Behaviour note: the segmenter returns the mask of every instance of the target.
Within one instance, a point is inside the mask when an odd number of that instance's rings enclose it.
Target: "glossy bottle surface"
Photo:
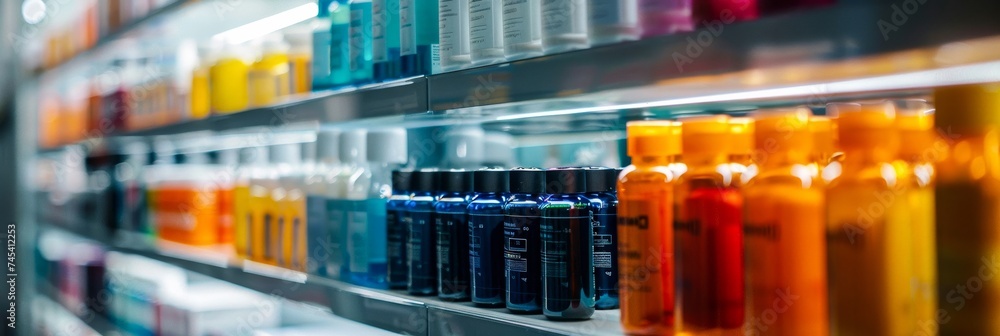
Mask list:
[[[437,240],[438,297],[448,301],[460,301],[469,299],[470,290],[469,241],[470,237],[467,210],[469,203],[469,196],[463,193],[446,193],[441,196],[435,206],[435,223]]]
[[[472,287],[472,302],[483,306],[503,306],[505,294],[505,281],[503,247],[504,241],[504,205],[506,201],[503,195],[494,193],[479,194],[468,206],[470,241],[470,260]]]
[[[411,200],[407,202],[407,212],[403,222],[409,226],[409,239],[407,244],[409,261],[409,282],[407,287],[409,294],[420,295],[433,295],[437,293],[437,271],[436,260],[437,254],[436,250],[434,224],[434,204],[436,197],[429,192],[415,192]]]
[[[540,208],[542,216],[541,229],[542,248],[541,252],[542,266],[543,312],[547,318],[561,320],[589,319],[595,311],[595,293],[593,255],[593,231],[591,224],[590,200],[580,194],[550,195]]]
[[[541,311],[541,246],[540,229],[541,215],[539,207],[545,200],[540,194],[528,194],[514,193],[505,207],[504,232],[504,250],[507,300],[506,307],[513,312],[536,313]]]
[[[410,199],[409,192],[401,191],[392,196],[386,203],[387,251],[388,261],[387,268],[389,287],[399,289],[406,288],[409,278],[407,265],[408,259],[406,246],[408,241],[409,229],[403,220],[407,217],[406,210],[406,204]]]

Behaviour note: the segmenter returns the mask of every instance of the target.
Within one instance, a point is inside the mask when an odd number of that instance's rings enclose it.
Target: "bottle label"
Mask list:
[[[330,236],[329,229],[326,224],[326,201],[325,197],[319,196],[307,196],[306,200],[307,222],[307,235],[308,239],[307,244],[308,254],[307,271],[311,274],[326,275],[326,263],[330,257],[331,253],[329,240]]]
[[[469,214],[470,249],[469,254],[475,294],[474,298],[490,298],[501,294],[504,288],[504,269],[502,256],[497,254],[503,246],[503,230],[504,214]]]
[[[324,78],[330,75],[331,69],[331,52],[332,34],[327,28],[313,32],[313,55],[312,74],[313,78]]]
[[[341,268],[344,264],[344,255],[346,244],[346,234],[347,232],[345,223],[346,219],[345,206],[345,200],[329,199],[327,202],[327,220],[331,253],[326,267],[329,275],[337,277],[340,273]]]
[[[603,290],[617,290],[618,278],[617,242],[615,238],[617,235],[617,229],[615,208],[610,208],[608,213],[598,214],[594,214],[592,218],[592,224],[594,232],[594,255],[595,279],[598,289]]]
[[[409,240],[408,244],[410,269],[410,277],[411,283],[416,282],[435,281],[437,273],[436,268],[436,258],[433,222],[433,212],[429,211],[411,211],[406,212],[410,217],[404,221],[411,223]]]
[[[540,216],[525,216],[507,215],[504,221],[504,232],[505,242],[504,247],[505,269],[507,276],[508,292],[512,303],[525,303],[535,299],[540,293],[539,281],[540,277],[540,249],[541,245],[540,234]],[[519,298],[523,295],[528,295],[524,300]]]
[[[386,213],[387,237],[388,271],[391,282],[398,282],[405,281],[407,277],[407,255],[406,246],[408,239],[409,222],[406,221],[410,219],[403,210],[393,209],[388,209]]]
[[[613,0],[590,0],[590,22],[591,26],[605,26],[616,25],[622,23],[622,19],[620,16],[625,12],[619,7],[626,5],[627,1]]]
[[[383,62],[388,61],[387,56],[386,34],[386,30],[388,23],[389,15],[390,15],[386,6],[386,0],[372,0],[372,56],[374,62]]]
[[[437,235],[437,250],[438,270],[440,281],[440,293],[445,294],[459,293],[467,291],[469,286],[469,254],[467,250],[469,246],[468,220],[465,212],[437,212],[435,216]]]
[[[542,17],[543,35],[547,37],[551,37],[568,34],[586,34],[586,29],[585,25],[586,19],[586,5],[585,0],[542,0]]]
[[[351,41],[350,36],[350,24],[334,24],[331,28],[331,41],[330,64],[330,69],[331,73],[338,71],[348,70],[350,65],[348,63],[351,58],[349,54],[351,49],[349,45]]]
[[[456,62],[450,58],[459,55],[468,54],[468,16],[469,12],[467,6],[469,0],[439,0],[439,34],[440,52],[445,63],[448,64]]]
[[[588,307],[593,307],[595,294],[593,266],[593,232],[591,226],[591,215],[586,216],[562,217],[542,217],[540,238],[542,243],[541,249],[542,271],[544,301],[546,310],[557,312],[565,311],[575,304],[581,304]],[[583,302],[589,299],[589,305]]]
[[[503,33],[502,27],[500,27],[502,19],[501,14],[501,8],[497,8],[493,0],[470,0],[469,10],[470,14],[469,21],[470,50],[479,50],[491,48],[498,48],[502,47]]]
[[[400,26],[400,51],[401,55],[414,55],[417,53],[416,42],[416,30],[414,26],[417,19],[416,14],[414,0],[399,0],[400,10],[399,14]]]
[[[350,10],[350,21],[349,36],[350,46],[349,50],[350,60],[350,71],[356,71],[363,70],[365,59],[365,49],[366,45],[365,36],[366,38],[364,15],[365,10],[359,6]]]
[[[503,0],[503,40],[505,45],[511,45],[529,43],[538,39],[538,35],[532,35],[533,25],[537,26],[541,23],[532,20],[533,16],[531,3],[527,0]]]

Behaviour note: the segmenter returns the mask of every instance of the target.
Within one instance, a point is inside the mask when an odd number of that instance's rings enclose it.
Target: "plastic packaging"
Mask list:
[[[473,171],[450,170],[438,172],[441,193],[435,205],[435,221],[438,279],[438,298],[447,301],[461,301],[468,300],[470,296],[470,272],[469,268],[470,252],[470,229],[467,208],[472,197],[473,177]]]
[[[356,85],[365,84],[371,82],[373,78],[372,43],[372,5],[371,0],[351,0],[350,5],[349,48],[349,61],[352,83]]]
[[[427,75],[439,72],[440,64],[439,41],[438,5],[437,0],[399,0],[400,10],[400,35],[401,77],[409,77],[421,75]]]
[[[469,258],[472,270],[472,302],[478,305],[493,307],[502,307],[504,303],[504,257],[500,254],[504,241],[504,206],[507,200],[506,191],[508,183],[508,176],[506,171],[499,169],[482,169],[474,172],[474,185],[475,197],[468,207],[469,219],[468,223],[470,236]]]
[[[503,0],[469,0],[469,31],[471,58],[473,65],[480,65],[500,62],[504,60],[503,4]]]
[[[581,169],[571,168],[546,170],[546,200],[540,207],[542,217],[541,226],[541,242],[543,314],[548,318],[558,320],[572,320],[589,319],[595,311],[595,297],[593,243],[593,231],[591,220],[590,200],[585,197],[586,173]]]
[[[415,295],[435,295],[437,290],[436,247],[433,227],[434,219],[434,204],[437,199],[436,171],[428,170],[417,170],[411,176],[411,184],[413,191],[413,196],[406,205],[407,211],[403,220],[404,224],[408,224],[410,233],[407,245],[409,261],[409,282],[407,286],[408,293]]]
[[[524,0],[503,0],[503,40],[505,57],[509,60],[513,60],[539,56],[543,54],[542,39],[542,17],[541,0],[532,1]]]
[[[540,231],[541,216],[540,205],[544,202],[545,182],[545,172],[539,169],[517,168],[509,172],[509,184],[510,198],[504,206],[505,217],[504,222],[504,251],[506,282],[506,306],[510,311],[522,313],[534,313],[541,312],[542,299],[541,292],[541,244]]]
[[[375,81],[384,81],[398,78],[400,73],[400,24],[399,20],[400,10],[399,0],[372,0],[373,22],[372,26],[373,38],[373,76]]]
[[[441,58],[441,71],[451,71],[459,69],[466,66],[471,63],[469,31],[469,4],[470,0],[438,0],[438,11],[440,24],[439,29],[440,52]]]

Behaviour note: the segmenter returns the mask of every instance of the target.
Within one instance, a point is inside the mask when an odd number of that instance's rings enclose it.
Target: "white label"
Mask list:
[[[586,30],[585,26],[587,13],[585,0],[542,0],[542,16],[543,36],[550,37],[568,34],[586,34]]]
[[[348,235],[349,265],[351,272],[368,272],[368,262],[369,258],[368,253],[367,212],[365,211],[352,211],[348,213],[349,217],[348,221]]]
[[[439,73],[441,70],[441,59],[440,46],[441,45],[437,44],[430,45],[431,59],[431,69],[432,73]]]
[[[373,62],[383,62],[388,61],[386,42],[386,27],[389,15],[385,6],[386,0],[372,0],[372,11],[373,57]]]
[[[416,18],[414,4],[414,0],[399,0],[400,8],[399,18],[400,22],[400,51],[401,55],[413,55],[417,53],[416,42],[416,31],[414,26]]]
[[[330,64],[330,57],[332,37],[329,29],[321,29],[313,32],[313,57],[312,74],[314,78],[320,78],[329,76],[331,71]]]
[[[511,45],[529,43],[540,39],[540,8],[538,5],[540,0],[504,0],[502,17],[503,23],[503,37],[505,45]]]
[[[350,56],[350,71],[360,71],[363,64],[364,50],[363,18],[364,14],[363,9],[352,9],[350,12],[351,21],[349,31],[349,36],[350,46],[349,50]]]
[[[503,45],[503,30],[500,25],[503,20],[502,16],[502,12],[497,0],[470,0],[470,23],[469,27],[470,33],[470,46],[471,50],[477,50],[493,48],[501,48]]]
[[[443,64],[453,64],[461,61],[453,58],[469,54],[469,21],[468,0],[439,0],[439,41]]]

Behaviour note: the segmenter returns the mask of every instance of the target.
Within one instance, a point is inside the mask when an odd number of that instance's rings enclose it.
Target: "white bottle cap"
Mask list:
[[[270,153],[271,163],[278,164],[297,164],[301,162],[301,145],[297,143],[293,143],[291,144],[286,144],[272,145],[269,149]]]
[[[318,132],[317,137],[316,156],[319,161],[331,163],[339,161],[339,155],[340,131],[334,130],[322,130]]]
[[[407,133],[405,129],[401,128],[383,128],[369,131],[367,135],[367,159],[372,162],[397,163],[401,164],[407,162]]]
[[[340,160],[345,163],[362,163],[366,162],[366,130],[362,129],[355,129],[351,130],[347,130],[340,134],[339,153]]]
[[[474,126],[468,127],[457,127],[447,131],[443,137],[445,142],[445,150],[443,159],[447,168],[477,168],[483,163],[484,139],[484,132],[481,128]]]

